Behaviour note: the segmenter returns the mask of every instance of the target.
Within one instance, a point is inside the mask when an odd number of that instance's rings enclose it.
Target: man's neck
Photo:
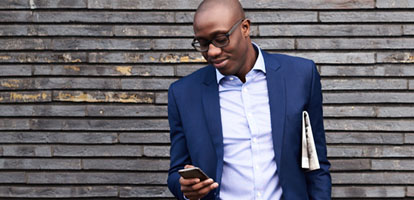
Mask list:
[[[239,75],[236,74],[237,77],[244,83],[246,82],[246,78],[245,78],[247,73],[253,68],[258,56],[258,49],[255,48],[253,44],[251,44],[248,48],[247,52],[247,56],[245,64],[246,67],[244,67],[245,70]]]

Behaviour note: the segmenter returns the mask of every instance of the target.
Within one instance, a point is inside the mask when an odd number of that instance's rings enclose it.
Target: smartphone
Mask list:
[[[182,177],[186,179],[195,178],[199,178],[201,182],[209,178],[200,168],[196,167],[193,168],[188,168],[179,170],[178,172]]]

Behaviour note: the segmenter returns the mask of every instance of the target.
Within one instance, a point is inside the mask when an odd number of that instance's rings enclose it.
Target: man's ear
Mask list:
[[[249,37],[250,35],[250,23],[251,23],[249,19],[245,19],[242,23],[241,25],[242,27],[242,33],[244,37]]]

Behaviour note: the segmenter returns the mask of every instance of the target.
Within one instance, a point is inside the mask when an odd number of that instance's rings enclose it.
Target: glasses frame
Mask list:
[[[220,48],[227,46],[230,42],[230,36],[236,29],[245,19],[244,17],[243,19],[241,19],[236,23],[234,24],[230,30],[226,33],[224,35],[227,39],[227,40],[226,44],[222,45],[216,44],[215,39],[217,38],[217,34],[212,40],[208,40],[207,43],[206,47],[208,47],[204,50],[205,49],[201,49],[201,45],[197,47],[196,46],[197,43],[200,44],[199,40],[195,38],[194,38],[192,42],[192,46],[194,47],[196,51],[201,52],[207,52],[209,49],[210,44],[213,44],[215,47]],[[223,34],[218,34],[221,35]]]

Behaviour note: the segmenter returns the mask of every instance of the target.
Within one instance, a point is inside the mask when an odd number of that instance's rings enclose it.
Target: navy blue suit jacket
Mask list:
[[[277,171],[285,200],[330,199],[331,191],[331,179],[329,171],[330,163],[328,162],[322,113],[322,99],[320,78],[313,61],[301,58],[278,54],[270,54],[262,51],[265,63],[271,118],[272,135]],[[183,199],[183,195],[180,189],[178,170],[189,164],[199,167],[210,177],[220,184],[223,166],[223,141],[218,87],[214,66],[209,65],[177,81],[170,86],[168,96],[168,113],[171,137],[171,162],[168,179],[168,186],[171,192],[179,199]],[[319,170],[308,172],[301,168],[302,110],[308,111],[311,121],[320,166]],[[220,187],[208,193],[204,199],[218,199]]]

